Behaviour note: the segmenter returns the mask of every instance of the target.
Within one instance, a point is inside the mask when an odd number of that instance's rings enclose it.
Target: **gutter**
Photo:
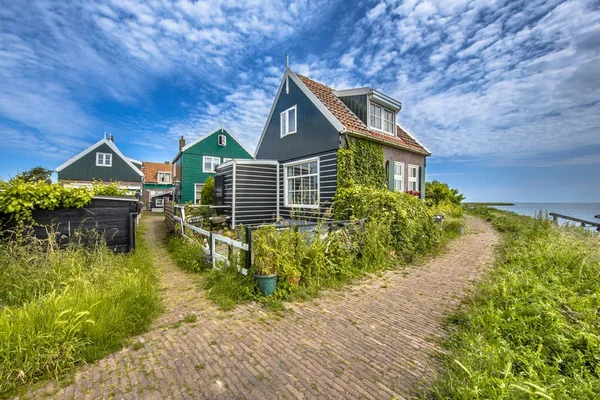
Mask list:
[[[399,143],[387,140],[366,134],[350,130],[345,130],[339,133],[347,134],[358,137],[373,141],[384,144],[403,149],[413,153],[425,156],[431,156],[432,153],[419,151],[412,148],[408,146],[403,145]]]

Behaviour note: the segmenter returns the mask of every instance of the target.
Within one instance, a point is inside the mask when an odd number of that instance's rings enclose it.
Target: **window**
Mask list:
[[[204,156],[203,159],[203,172],[206,173],[214,173],[216,168],[216,166],[220,164],[220,158],[218,157]]]
[[[404,191],[403,183],[404,163],[396,162],[395,161],[393,165],[394,169],[394,190],[399,191]]]
[[[419,169],[419,166],[409,165],[408,170],[408,190],[411,191],[420,191]]]
[[[97,154],[96,152],[96,166],[104,166],[111,167],[112,165],[112,154],[110,153],[102,153],[98,152]]]
[[[171,181],[171,173],[167,172],[158,172],[158,173],[157,181],[160,183],[170,183]]]
[[[293,106],[280,114],[280,137],[283,137],[297,132],[297,106]]]
[[[162,198],[157,198],[156,201],[156,206],[157,208],[165,206],[164,205],[164,199]]]
[[[221,146],[226,146],[226,139],[227,139],[225,135],[218,135],[218,145]]]
[[[285,205],[289,207],[317,208],[319,203],[319,159],[311,159],[292,164],[288,164],[284,166],[285,191]]]
[[[204,184],[197,183],[195,184],[194,185],[194,204],[201,204],[201,192],[204,185]]]
[[[382,131],[385,133],[392,135],[394,134],[394,112],[374,103],[370,103],[370,127],[376,130]]]

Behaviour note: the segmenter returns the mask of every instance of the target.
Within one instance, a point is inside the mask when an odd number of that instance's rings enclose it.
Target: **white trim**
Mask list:
[[[342,132],[347,129],[344,126],[331,112],[312,92],[291,69],[287,68],[285,72],[272,105],[271,109],[254,153],[255,159],[260,148],[268,127],[272,118],[277,102],[282,91],[287,78],[291,78],[294,82],[335,128],[338,132]]]
[[[194,146],[204,140],[210,137],[216,133],[222,130],[226,133],[244,150],[253,158],[253,153],[248,150],[231,132],[225,125],[224,127],[220,127],[209,133],[199,138],[193,142],[188,145],[184,146],[178,153],[173,160],[171,164],[175,164],[176,160],[180,157],[183,152]]]
[[[216,173],[217,166],[221,163],[221,158],[219,157],[205,155],[205,156],[202,157],[202,169],[203,173]],[[211,160],[211,166],[213,166],[213,170],[206,170],[205,167],[206,159],[208,158],[212,159]],[[214,160],[218,160],[216,165],[214,165]]]
[[[431,154],[431,151],[424,146],[416,137],[401,125],[400,123],[396,122],[396,125],[406,132],[409,136],[419,144],[426,151]]]
[[[291,107],[280,113],[280,138],[282,138],[286,136],[291,135],[296,133],[298,128],[297,123],[297,105],[295,105]],[[285,114],[286,122],[286,130],[289,129],[289,121],[290,123],[289,112],[293,109],[294,111],[294,122],[295,130],[284,133],[283,132],[282,130],[283,126],[281,123],[281,121]]]
[[[156,182],[156,183],[161,184],[172,184],[173,178],[173,173],[170,171],[157,171]],[[159,174],[169,174],[169,181],[167,182],[163,182],[159,180]]]
[[[156,198],[155,201],[155,205],[156,207],[154,208],[164,207],[164,198]],[[160,205],[159,203],[160,200]]]
[[[133,163],[134,163],[142,165],[143,163],[144,162],[140,161],[130,158],[127,158]]]
[[[91,152],[103,144],[106,144],[138,174],[142,177],[144,176],[143,172],[134,165],[128,158],[123,155],[113,142],[107,139],[102,139],[77,155],[73,157],[55,169],[56,172],[59,172]]]
[[[398,101],[383,93],[376,90],[372,90],[371,97],[377,102],[384,105],[389,108],[396,112],[400,111],[402,107],[402,103]]]
[[[367,128],[374,131],[390,136],[395,137],[397,136],[396,122],[397,118],[397,112],[391,109],[384,105],[379,103],[376,101],[371,101],[369,98],[367,101]],[[383,128],[379,129],[371,125],[371,117],[370,108],[372,104],[374,107],[378,107],[382,109],[381,117],[381,121],[382,127]],[[393,116],[392,125],[392,132],[388,132],[383,129],[385,121],[384,116],[385,111],[391,112]]]
[[[96,166],[105,167],[112,167],[112,165],[113,153],[96,152],[95,154],[96,158]],[[102,157],[102,163],[99,163],[99,158],[100,154]],[[106,163],[107,156],[109,156],[110,163]]]
[[[358,88],[339,90],[333,90],[333,93],[338,97],[354,96],[361,95],[367,95],[371,93],[373,89],[369,87],[360,87],[362,88]]]
[[[194,205],[201,204],[201,198],[199,199],[196,198],[197,190],[196,188],[199,184],[201,187],[200,192],[202,191],[202,187],[203,187],[205,183],[194,183]],[[197,200],[200,200],[200,203],[197,202]]]
[[[413,190],[413,189],[410,188],[410,183],[415,181],[416,185],[416,189],[414,189],[414,191],[421,191],[420,184],[420,174],[419,172],[420,166],[411,164],[408,164],[407,183],[407,191]],[[411,176],[410,172],[411,168],[415,168],[417,172],[416,174],[417,176],[413,178]]]
[[[397,142],[388,140],[384,138],[376,137],[372,135],[367,134],[350,130],[346,130],[346,131],[342,133],[346,133],[351,136],[367,139],[378,143],[382,143],[390,146],[398,148],[417,154],[421,155],[426,157],[432,155],[427,149],[426,152],[430,154],[425,154],[421,151],[417,150],[405,145],[403,145]]]
[[[401,191],[399,192],[404,192],[405,190],[404,180],[405,170],[404,166],[405,166],[404,162],[394,161],[393,160],[393,164],[394,172],[393,170],[394,182],[394,190]],[[399,175],[396,175],[396,168],[395,170],[396,165],[400,165],[401,167],[400,182],[400,190],[396,189],[395,185],[396,181],[396,177]]]
[[[239,165],[278,165],[278,161],[276,160],[251,159],[235,159],[222,163],[217,166],[217,171],[223,168],[229,167],[234,162]]]
[[[283,168],[284,178],[284,206],[290,208],[299,208],[316,209],[320,208],[320,189],[321,191],[320,182],[320,157],[313,157],[304,159],[281,164]],[[288,178],[287,173],[287,167],[292,166],[299,164],[309,163],[315,161],[316,161],[317,165],[317,171],[315,175],[317,184],[317,203],[313,205],[290,205],[288,201],[288,187],[287,182]]]
[[[225,147],[227,144],[227,136],[223,134],[219,134],[218,136],[218,140],[217,141],[219,146],[221,146]],[[223,143],[221,143],[221,139],[223,139]]]

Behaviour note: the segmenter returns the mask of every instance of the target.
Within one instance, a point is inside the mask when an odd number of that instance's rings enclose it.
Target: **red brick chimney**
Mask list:
[[[179,151],[183,150],[182,149],[185,145],[185,140],[183,136],[183,134],[179,140]]]

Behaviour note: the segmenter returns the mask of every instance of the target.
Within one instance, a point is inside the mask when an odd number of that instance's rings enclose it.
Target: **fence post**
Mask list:
[[[251,267],[251,258],[252,252],[251,254],[252,242],[252,230],[250,227],[246,226],[246,241],[248,248],[245,259],[245,268],[249,271]]]
[[[213,236],[213,232],[211,231],[209,236],[210,240],[210,255],[213,269],[214,268],[217,267],[216,266],[214,254],[215,241]]]
[[[183,206],[181,206],[180,211],[182,223],[181,221],[181,233],[182,237],[185,237],[184,227],[185,219],[185,210]]]

